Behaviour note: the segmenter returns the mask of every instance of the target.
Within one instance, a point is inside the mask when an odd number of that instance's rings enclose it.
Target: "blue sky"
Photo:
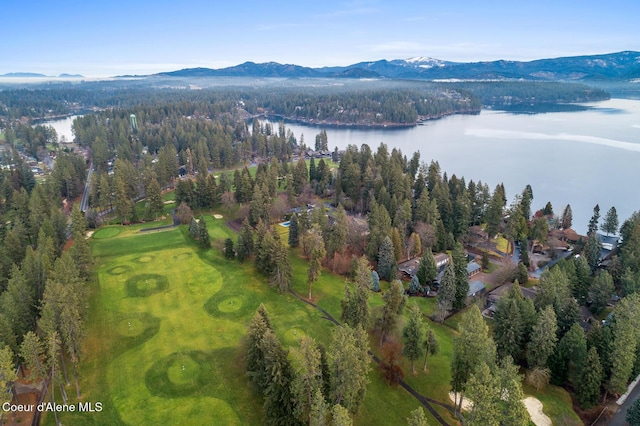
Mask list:
[[[292,63],[305,66],[346,65],[362,61],[427,56],[450,61],[478,61],[502,59],[521,60],[632,50],[640,51],[640,2],[634,0],[620,1],[564,0],[510,1],[412,1],[400,0],[388,1],[364,0],[358,1],[276,0],[268,1],[154,0],[109,0],[101,2],[90,0],[4,0],[2,8],[0,47],[0,74],[11,72],[35,72],[51,75],[63,73],[80,73],[86,76],[109,76],[127,74],[144,74],[198,66],[217,68],[236,65],[246,61]]]

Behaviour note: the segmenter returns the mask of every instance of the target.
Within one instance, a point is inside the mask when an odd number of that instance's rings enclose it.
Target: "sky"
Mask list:
[[[55,0],[3,0],[0,45],[0,74],[12,72],[30,72],[54,75],[64,73],[81,74],[87,77],[102,77],[129,74],[147,74],[193,67],[223,68],[246,62],[275,62],[313,67],[350,65],[357,62],[425,56],[452,61],[530,60],[554,57],[617,52],[625,50],[640,51],[640,3],[636,0],[564,0],[508,1],[359,0],[351,1],[283,0],[259,1],[171,0]]]

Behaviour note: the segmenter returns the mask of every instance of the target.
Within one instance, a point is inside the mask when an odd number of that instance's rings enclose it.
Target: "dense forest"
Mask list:
[[[579,84],[556,82],[468,82],[442,83],[376,80],[372,81],[290,80],[276,80],[258,84],[254,81],[239,78],[228,81],[212,79],[180,80],[143,79],[37,85],[14,88],[8,84],[0,90],[0,121],[14,120],[23,117],[38,118],[53,117],[95,109],[129,108],[141,105],[182,102],[200,104],[200,112],[209,115],[230,111],[230,105],[242,107],[251,115],[262,113],[278,115],[289,119],[347,125],[410,125],[421,119],[435,118],[454,113],[471,113],[479,111],[482,105],[496,107],[505,105],[575,103],[607,99],[609,95],[605,91]],[[211,104],[208,108],[202,109],[203,103]]]
[[[600,224],[599,207],[589,225],[589,234],[575,244],[577,256],[564,260],[542,274],[534,300],[524,298],[519,284],[525,284],[534,265],[526,256],[556,228],[571,228],[570,205],[558,217],[549,203],[537,211],[533,208],[534,190],[528,186],[509,200],[502,184],[494,187],[443,172],[437,162],[423,163],[418,152],[408,156],[394,148],[351,145],[322,158],[305,156],[306,148],[331,153],[326,133],[298,141],[281,122],[276,129],[250,116],[260,113],[296,114],[307,119],[312,111],[328,120],[347,111],[367,110],[400,121],[434,113],[427,100],[405,92],[385,91],[315,95],[217,91],[165,91],[141,99],[131,92],[118,99],[122,106],[83,116],[73,123],[78,145],[88,148],[95,171],[90,184],[90,208],[85,217],[77,207],[63,209],[63,199],[69,201],[81,195],[88,162],[74,153],[59,153],[50,179],[37,185],[29,167],[14,148],[2,157],[8,167],[0,172],[0,278],[0,342],[10,360],[20,359],[34,371],[54,376],[59,356],[76,365],[86,309],[86,283],[91,277],[91,259],[84,233],[86,226],[99,226],[105,214],[125,223],[154,219],[162,210],[161,188],[174,189],[178,217],[201,242],[205,237],[191,219],[199,209],[240,204],[239,217],[241,227],[237,240],[227,244],[231,259],[251,260],[272,286],[283,292],[290,289],[291,273],[286,247],[269,225],[290,216],[289,247],[299,246],[308,263],[309,299],[322,267],[347,275],[359,290],[344,294],[342,321],[355,328],[344,335],[364,354],[362,330],[378,334],[381,345],[394,338],[403,342],[407,359],[421,359],[424,351],[407,349],[417,345],[410,329],[400,335],[397,329],[406,294],[424,294],[436,289],[433,253],[451,251],[451,258],[438,285],[436,321],[441,321],[468,305],[467,247],[470,226],[481,224],[488,238],[502,234],[510,246],[521,246],[522,264],[504,264],[503,282],[515,284],[496,306],[493,331],[489,331],[475,307],[465,314],[454,344],[451,387],[456,392],[471,396],[486,412],[476,409],[466,415],[470,424],[526,424],[516,400],[510,412],[497,394],[521,394],[517,371],[526,368],[528,382],[537,387],[550,382],[567,387],[582,407],[594,406],[605,395],[623,393],[629,380],[640,372],[640,291],[640,212],[625,220],[620,228],[615,211]],[[36,153],[51,141],[44,128],[15,125],[4,137]],[[609,319],[584,331],[580,314],[582,307],[600,314],[614,293],[621,299]],[[608,233],[620,233],[623,242],[606,265],[599,261],[598,227]],[[366,293],[379,289],[379,278],[390,282],[382,310],[369,314]],[[422,267],[408,285],[398,280],[398,263],[411,258],[420,258]],[[276,415],[295,424],[292,399]],[[268,316],[263,313],[255,317],[255,328],[267,333]],[[470,98],[451,96],[452,103],[433,108],[467,106]],[[399,377],[392,363],[383,372],[391,383]],[[356,413],[361,390],[344,409]],[[144,216],[140,218],[136,202],[146,198]],[[17,93],[1,92],[6,105]],[[253,367],[258,379],[266,374],[258,364]],[[75,241],[71,250],[62,250],[70,236]],[[363,227],[355,226],[354,218],[365,218]],[[293,397],[282,389],[277,398]],[[318,207],[307,213],[308,204]],[[63,391],[62,378],[55,378]],[[255,175],[247,167],[254,163]]]

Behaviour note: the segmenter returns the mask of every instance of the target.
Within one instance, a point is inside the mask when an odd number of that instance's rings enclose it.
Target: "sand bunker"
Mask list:
[[[215,214],[212,216],[216,219],[222,219],[223,217],[223,216],[219,214]]]
[[[537,426],[552,426],[552,421],[543,411],[543,405],[537,398],[529,396],[524,399],[523,401],[533,423]],[[469,399],[463,397],[462,404],[462,411],[468,411],[472,408],[473,404]],[[454,392],[450,392],[449,395],[450,400],[455,404],[457,404],[456,395]]]
[[[463,411],[468,411],[472,409],[473,404],[469,399],[465,398],[463,398],[462,403],[462,407],[461,407]],[[453,392],[449,392],[449,396],[450,400],[455,404],[453,405],[457,405],[459,400],[455,398],[457,397],[456,396],[460,397],[460,394],[457,394]]]
[[[529,396],[524,399],[523,401],[530,415],[531,419],[536,426],[552,426],[552,421],[547,415],[543,413],[543,404],[536,398]]]

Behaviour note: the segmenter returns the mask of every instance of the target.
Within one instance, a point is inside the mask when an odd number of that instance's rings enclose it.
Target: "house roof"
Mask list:
[[[469,297],[476,295],[476,294],[485,290],[485,286],[483,282],[479,281],[474,281],[469,284],[469,289],[467,295]]]
[[[474,261],[467,263],[467,273],[470,274],[482,268],[481,267],[480,265],[479,265]]]
[[[421,260],[416,258],[402,263],[398,265],[398,270],[405,273],[410,276],[412,276],[416,274],[418,268]]]
[[[616,248],[619,240],[619,237],[614,236],[604,235],[597,233],[596,235],[602,245],[603,249],[608,250],[612,250]]]
[[[438,264],[442,262],[448,262],[449,258],[449,255],[445,253],[438,253],[434,255],[434,257],[436,264]]]

